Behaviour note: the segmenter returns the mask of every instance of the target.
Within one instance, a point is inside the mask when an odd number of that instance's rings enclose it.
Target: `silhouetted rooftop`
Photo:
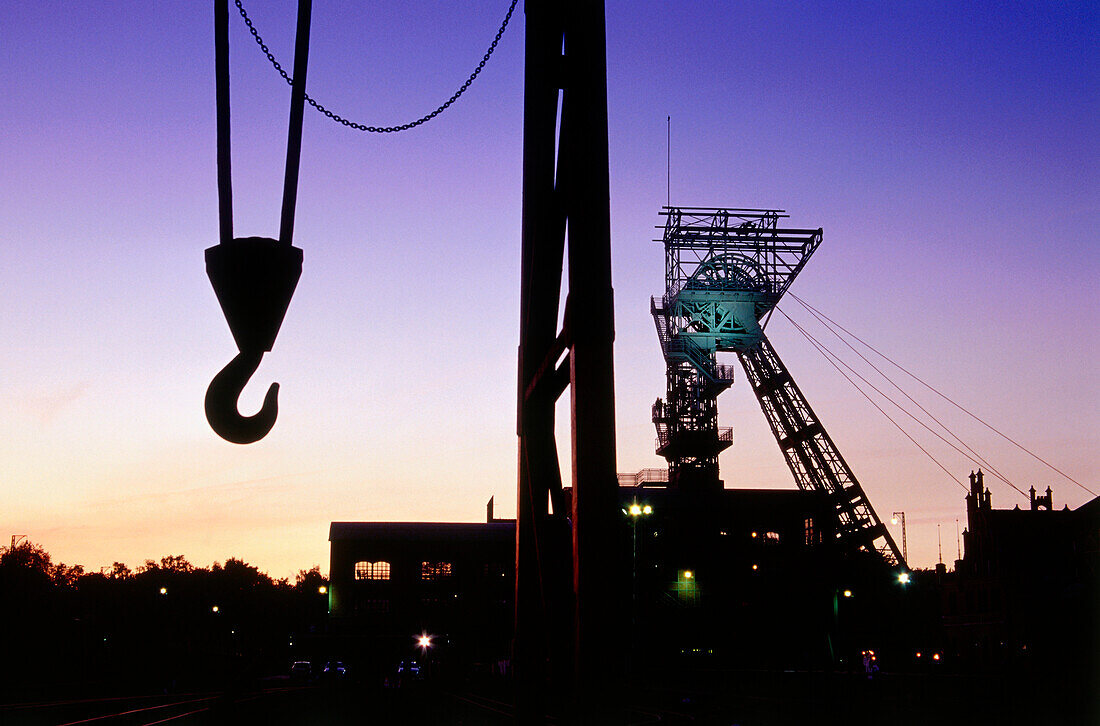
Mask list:
[[[424,522],[331,522],[329,540],[332,541],[370,537],[384,537],[391,540],[397,539],[421,542],[431,539],[447,540],[460,538],[468,541],[480,539],[487,541],[495,540],[514,532],[515,522],[486,522],[456,523]]]

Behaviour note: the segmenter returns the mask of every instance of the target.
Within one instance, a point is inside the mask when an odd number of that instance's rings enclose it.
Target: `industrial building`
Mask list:
[[[386,522],[333,522],[330,527],[329,632],[337,641],[341,656],[381,673],[404,660],[460,660],[449,665],[466,668],[476,663],[489,664],[508,658],[514,595],[514,521],[493,520],[491,510],[486,523]]]
[[[1056,509],[1052,489],[1039,496],[1032,486],[1028,508],[995,509],[981,470],[970,474],[970,490],[966,496],[967,525],[963,535],[963,555],[951,573],[942,572],[943,630],[947,652],[963,667],[984,669],[1057,666],[1059,670],[1096,672],[1099,643],[1097,608],[1100,585],[1100,498],[1095,498],[1076,509]]]
[[[621,558],[625,571],[607,575],[630,589],[630,609],[621,614],[621,630],[609,637],[630,653],[638,666],[702,659],[783,664],[823,665],[829,661],[831,648],[841,646],[832,613],[846,567],[838,559],[835,512],[826,496],[809,490],[720,489],[688,495],[668,486],[666,470],[651,469],[619,476]],[[439,523],[333,522],[330,529],[330,634],[341,643],[342,657],[359,657],[381,670],[408,658],[440,659],[468,670],[502,671],[510,657],[514,592],[515,521],[495,518],[490,500],[485,523]],[[431,637],[430,653],[418,647],[421,636]],[[573,490],[564,489],[567,504]]]

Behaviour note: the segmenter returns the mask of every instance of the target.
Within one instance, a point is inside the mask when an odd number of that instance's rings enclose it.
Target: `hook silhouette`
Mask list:
[[[215,64],[217,120],[217,158],[220,243],[205,251],[207,273],[240,353],[212,379],[204,401],[209,426],[225,440],[242,445],[261,440],[274,426],[278,411],[278,383],[270,385],[261,410],[253,416],[242,416],[237,407],[239,396],[261,362],[264,352],[271,351],[302,271],[302,250],[292,245],[294,216],[300,161],[311,6],[311,0],[298,0],[294,69],[279,240],[262,237],[234,238],[233,232],[230,137],[228,0],[215,0]]]
[[[213,378],[208,388],[205,399],[206,416],[212,429],[225,440],[239,444],[249,444],[262,439],[273,428],[278,412],[278,383],[271,383],[260,411],[252,416],[243,416],[238,412],[238,400],[243,389],[257,369],[263,357],[263,352],[251,353],[242,351]]]

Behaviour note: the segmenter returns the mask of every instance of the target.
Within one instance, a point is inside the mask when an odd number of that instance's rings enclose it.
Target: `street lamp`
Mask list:
[[[636,616],[637,586],[637,526],[639,518],[651,515],[654,512],[652,506],[648,504],[641,505],[635,500],[626,511],[631,518],[632,532],[632,624],[635,620]]]
[[[891,520],[892,524],[896,525],[900,522],[902,529],[902,534],[903,558],[908,564],[907,549],[907,540],[906,533],[905,512],[893,512]]]

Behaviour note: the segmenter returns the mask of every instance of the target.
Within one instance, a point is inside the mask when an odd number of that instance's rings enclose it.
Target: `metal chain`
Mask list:
[[[305,101],[326,116],[343,125],[356,130],[374,133],[391,133],[407,130],[420,125],[434,118],[450,106],[465,92],[482,70],[497,46],[505,30],[519,0],[513,0],[503,21],[492,42],[479,64],[457,91],[446,101],[432,112],[411,122],[396,126],[384,127],[369,126],[351,121],[331,111],[306,94]],[[293,85],[292,79],[277,60],[262,39],[244,8],[241,0],[235,0],[235,4],[254,39],[275,69],[289,84]]]

